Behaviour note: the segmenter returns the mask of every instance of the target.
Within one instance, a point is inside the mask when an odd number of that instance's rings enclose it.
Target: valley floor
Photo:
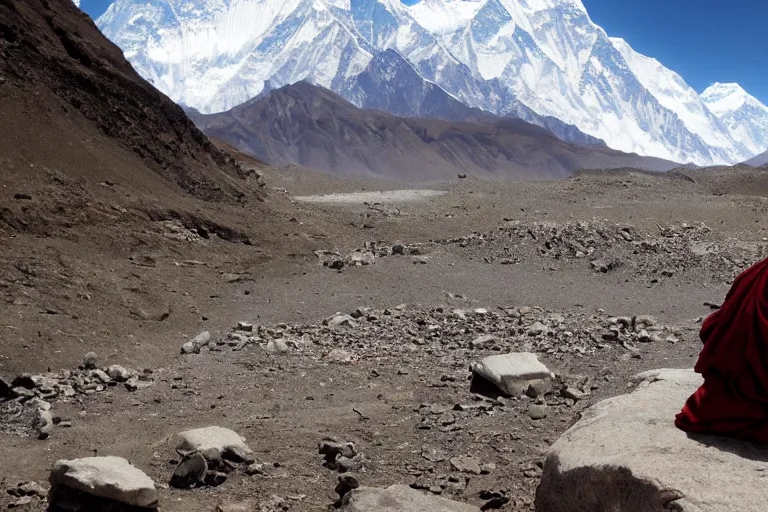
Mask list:
[[[279,221],[262,229],[270,243],[241,244],[212,235],[204,239],[181,224],[167,221],[128,229],[102,254],[65,236],[2,232],[0,263],[0,377],[76,368],[86,351],[97,351],[101,365],[117,364],[145,372],[147,386],[130,393],[122,386],[53,402],[54,412],[72,423],[41,442],[27,428],[23,411],[3,410],[0,420],[0,471],[5,488],[30,480],[44,482],[55,459],[100,455],[122,455],[161,484],[169,481],[177,458],[168,440],[179,431],[215,424],[234,429],[246,438],[265,474],[250,477],[236,472],[220,487],[189,490],[161,489],[161,511],[213,511],[219,502],[252,500],[259,510],[323,511],[334,501],[337,473],[323,466],[316,444],[326,435],[355,443],[364,461],[352,472],[363,485],[411,484],[481,506],[488,490],[510,497],[506,510],[531,511],[543,453],[589,404],[625,391],[630,375],[658,367],[691,367],[699,354],[699,323],[724,296],[735,274],[768,254],[764,173],[700,171],[665,176],[630,172],[580,174],[568,180],[541,182],[490,182],[467,179],[428,188],[445,194],[376,195],[331,202],[293,197],[392,190],[396,185],[364,180],[343,180],[293,169],[263,171]],[[533,401],[484,398],[470,389],[470,364],[488,353],[534,351],[562,380],[586,393],[581,400],[555,395],[544,397],[550,414],[535,421],[528,413]],[[615,341],[603,337],[612,317],[641,315],[657,317],[664,336],[644,344],[628,333]],[[212,332],[214,350],[179,355],[181,344],[204,330]],[[239,321],[254,323],[258,342],[239,347],[230,333]],[[449,459],[461,456],[474,457],[484,469],[481,475],[457,472]],[[356,316],[354,324],[334,330],[322,321],[339,312]],[[287,339],[288,352],[270,353],[268,342]],[[473,347],[471,341],[484,333],[497,336],[492,344]],[[376,259],[372,265],[350,265],[370,249]],[[344,260],[341,271],[321,263]],[[29,510],[43,510],[43,501],[36,501]],[[390,254],[399,242],[405,254]],[[0,507],[13,500],[3,493]]]

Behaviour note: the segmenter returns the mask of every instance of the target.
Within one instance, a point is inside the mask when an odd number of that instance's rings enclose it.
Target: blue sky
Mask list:
[[[768,0],[582,0],[593,20],[607,31],[609,35],[624,38],[640,53],[653,57],[677,72],[693,87],[700,92],[714,82],[737,82],[764,103],[768,105],[768,42],[765,38],[765,26],[768,19]],[[112,0],[82,0],[81,8],[96,18],[108,7]]]

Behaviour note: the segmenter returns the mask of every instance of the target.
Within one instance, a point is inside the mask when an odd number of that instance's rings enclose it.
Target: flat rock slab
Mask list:
[[[341,510],[345,512],[480,512],[479,508],[468,504],[454,501],[421,492],[404,485],[394,485],[386,489],[362,487],[351,491],[344,496]]]
[[[110,457],[92,457],[73,460],[60,460],[55,463],[50,476],[52,505],[54,503],[57,486],[64,486],[96,497],[114,501],[136,507],[153,509],[157,507],[158,501],[158,495],[152,479],[139,469],[133,466],[125,458]]]
[[[223,458],[235,462],[253,462],[253,452],[246,444],[244,439],[238,434],[232,430],[217,426],[212,426],[183,432],[177,435],[176,444],[176,450],[180,453],[188,453],[199,451],[209,462]]]
[[[474,364],[472,368],[474,374],[493,384],[505,395],[519,397],[525,394],[528,389],[532,385],[540,389],[543,383],[551,383],[553,375],[547,367],[540,362],[535,354],[529,353],[508,353],[508,354],[489,356]]]
[[[688,398],[702,382],[702,378],[691,370],[662,369],[635,375],[636,389],[631,393],[603,401],[584,411],[582,419],[567,431],[550,449],[536,496],[536,512],[662,512],[672,510],[687,512],[763,512],[768,510],[768,447],[714,436],[688,434],[674,427],[674,418]]]

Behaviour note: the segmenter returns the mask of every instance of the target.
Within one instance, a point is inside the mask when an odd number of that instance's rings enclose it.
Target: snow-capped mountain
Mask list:
[[[592,21],[580,0],[426,0],[409,7],[396,0],[116,0],[97,22],[102,31],[123,49],[137,71],[176,101],[207,113],[227,110],[260,94],[263,90],[305,80],[333,90],[360,106],[364,101],[348,87],[383,52],[394,50],[420,77],[466,105],[544,125],[546,119],[605,141],[611,148],[683,162],[703,164],[740,162],[756,154],[735,137],[679,76],[654,60],[635,53],[623,40],[612,39]]]
[[[729,130],[733,138],[743,142],[752,154],[761,153],[768,149],[768,108],[737,84],[726,84],[716,83],[704,91],[701,96],[711,112],[720,119],[721,123]]]

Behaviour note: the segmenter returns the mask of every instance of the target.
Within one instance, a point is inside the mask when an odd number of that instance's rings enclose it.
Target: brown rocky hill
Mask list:
[[[346,175],[363,175],[407,181],[427,181],[454,178],[459,173],[498,178],[519,177],[564,177],[579,169],[629,167],[658,171],[669,170],[676,165],[667,161],[627,154],[601,147],[587,147],[563,142],[544,129],[517,119],[490,118],[469,122],[452,122],[443,120],[404,118],[378,111],[362,110],[328,90],[302,82],[282,88],[223,113],[205,116],[193,113],[193,119],[208,135],[224,141],[271,164],[296,164],[327,173]]]
[[[29,212],[63,208],[80,192],[102,197],[110,189],[118,188],[124,199],[130,196],[132,202],[155,198],[169,206],[183,196],[233,203],[254,195],[249,192],[240,169],[231,159],[219,150],[198,130],[181,109],[140,77],[123,57],[122,52],[101,34],[91,19],[68,0],[1,0],[0,5],[0,178],[2,184],[0,225],[29,222]],[[27,213],[21,214],[13,194],[34,195],[34,201],[23,203]],[[45,202],[46,196],[38,191],[45,187],[51,195],[67,188],[57,199],[50,198],[56,205]],[[67,217],[67,212],[58,211],[48,220],[55,221]]]
[[[268,205],[262,200],[265,189],[256,172],[246,172],[196,128],[183,111],[136,74],[118,49],[99,32],[93,21],[69,0],[0,0],[0,255],[0,353],[0,375],[34,360],[41,365],[69,364],[89,350],[132,351],[125,341],[135,336],[155,342],[179,336],[181,331],[217,316],[218,296],[244,282],[264,263],[289,250],[303,254],[302,241],[285,237],[278,213],[279,197]]]

